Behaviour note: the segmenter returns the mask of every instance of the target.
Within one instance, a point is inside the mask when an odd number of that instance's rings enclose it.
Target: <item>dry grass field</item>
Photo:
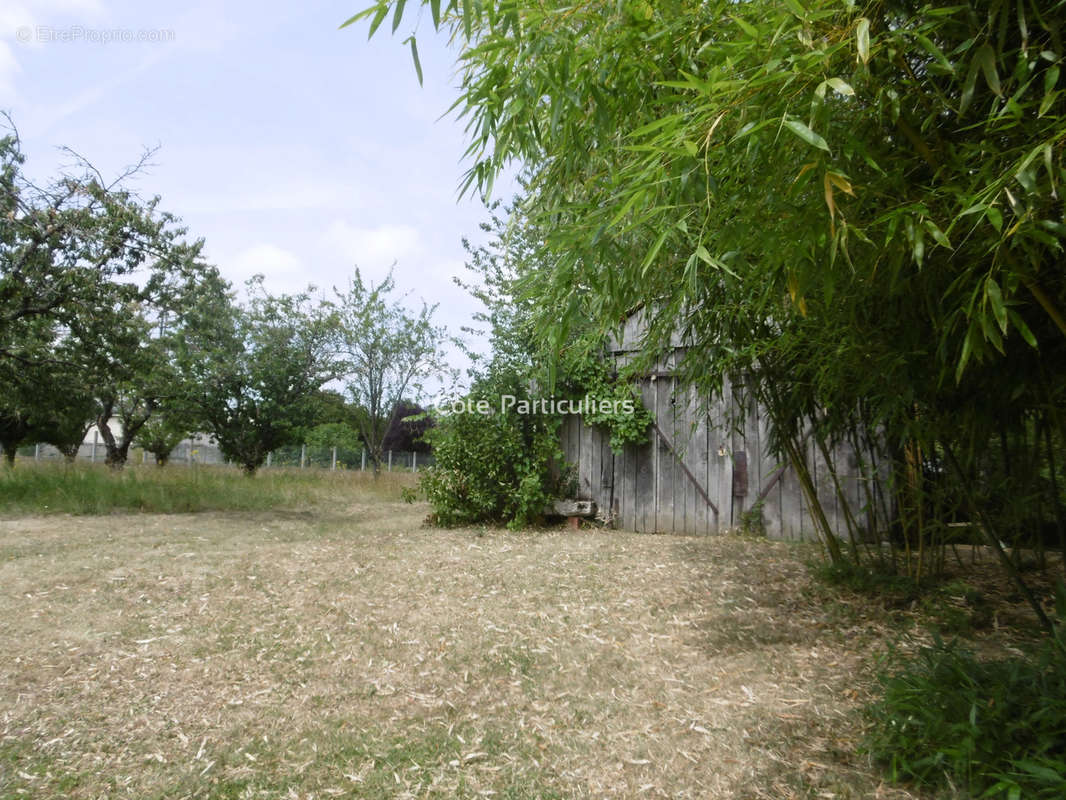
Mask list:
[[[422,527],[426,507],[402,504],[393,492],[367,492],[365,483],[301,510],[0,518],[0,798],[68,798],[673,798],[910,797],[898,788],[887,788],[858,750],[867,682],[885,645],[883,620],[854,603],[827,598],[802,566],[807,550],[739,537],[691,538],[615,532],[439,530]]]

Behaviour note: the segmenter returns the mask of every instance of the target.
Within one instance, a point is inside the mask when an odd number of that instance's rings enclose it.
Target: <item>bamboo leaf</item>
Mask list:
[[[792,185],[794,185],[809,171],[813,169],[819,164],[816,160],[803,165],[793,180]]]
[[[413,35],[408,38],[410,46],[411,53],[418,81],[421,87],[423,84],[423,72],[419,57],[415,36]]]
[[[1066,224],[1061,222],[1045,219],[1040,221],[1039,224],[1048,230],[1063,238],[1066,238]]]
[[[865,64],[869,63],[870,55],[870,39],[869,35],[870,25],[870,21],[867,17],[862,17],[857,22],[856,33],[857,60]]]
[[[841,174],[834,172],[827,172],[827,178],[836,186],[850,196],[855,197],[855,193],[851,183]]]
[[[1004,334],[1007,330],[1007,310],[1003,300],[1001,291],[997,282],[990,277],[986,282],[985,287],[985,293],[992,308],[993,314],[1000,329]]]
[[[788,9],[801,20],[805,20],[808,12],[798,0],[783,0]]]
[[[784,123],[785,126],[801,139],[808,144],[830,153],[830,149],[824,138],[817,134],[801,121],[792,119],[787,119]]]
[[[396,0],[392,25],[392,33],[395,33],[401,23],[406,0]]]
[[[955,379],[957,385],[960,381],[972,352],[973,344],[977,334],[977,328],[971,324],[964,339],[961,354],[956,369]]]
[[[1043,156],[1044,164],[1051,186],[1051,197],[1057,199],[1056,177],[1053,162],[1053,153],[1051,145],[1047,144],[1043,149]]]
[[[960,117],[964,115],[972,101],[975,90],[977,77],[980,68],[977,60],[975,57],[971,62],[970,67],[965,77],[960,97],[959,108],[958,112]]]
[[[1038,343],[1036,338],[1032,331],[1019,314],[1012,309],[1008,309],[1008,314],[1010,321],[1026,342],[1034,349],[1038,349]]]
[[[991,44],[986,42],[976,52],[974,56],[975,62],[979,64],[989,88],[998,96],[1002,98],[1002,90],[996,66],[996,59],[995,52]]]
[[[462,0],[462,19],[465,39],[469,42],[472,38],[473,24],[473,13],[471,0]]]
[[[371,22],[368,33],[368,39],[372,38],[373,35],[387,15],[388,11],[388,5],[383,4],[378,8],[377,12]]]
[[[380,12],[380,8],[377,4],[364,9],[346,20],[339,26],[339,29],[346,28],[376,12]]]
[[[641,273],[642,277],[646,276],[649,269],[654,262],[667,237],[670,232],[670,228],[665,228],[657,238],[654,244],[645,257],[641,267]]]
[[[1060,68],[1058,64],[1054,64],[1047,68],[1044,77],[1044,90],[1045,94],[1049,94],[1054,91],[1059,79],[1060,73]]]
[[[730,15],[730,17],[744,32],[747,35],[753,39],[758,40],[759,36],[758,29],[738,16]]]
[[[935,241],[938,245],[951,249],[952,246],[948,237],[935,223],[930,220],[926,220],[924,224],[927,230],[929,230]]]
[[[854,96],[856,91],[845,81],[838,77],[832,77],[825,82],[838,93],[844,96]]]
[[[430,7],[432,20],[435,29],[439,29],[440,25],[440,0],[430,0]]]
[[[835,219],[836,208],[835,206],[833,190],[833,184],[828,173],[826,173],[823,180],[824,188],[824,198],[830,214],[831,220]]]

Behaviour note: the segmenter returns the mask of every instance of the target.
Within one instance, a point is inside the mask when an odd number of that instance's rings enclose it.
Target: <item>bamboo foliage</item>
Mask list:
[[[379,24],[391,12],[394,26],[432,26],[453,37],[462,83],[453,110],[467,122],[469,167],[461,189],[489,193],[496,175],[515,161],[524,166],[529,192],[523,212],[543,230],[541,269],[524,280],[525,295],[536,298],[536,327],[549,352],[578,318],[609,332],[638,302],[653,310],[646,343],[649,352],[666,351],[676,335],[693,344],[682,368],[704,389],[721,387],[725,375],[743,373],[776,387],[766,401],[781,454],[815,420],[825,445],[851,438],[881,441],[888,452],[918,454],[899,526],[919,546],[964,506],[960,488],[943,488],[947,446],[990,496],[1024,471],[1046,519],[1061,519],[1064,377],[1066,358],[1066,275],[1062,270],[1065,103],[1062,76],[1064,7],[1026,0],[945,4],[933,2],[614,0],[523,3],[516,0],[430,1],[431,15],[415,15],[419,4],[381,1],[351,18]],[[983,454],[1000,433],[1019,458],[992,468]],[[1019,536],[1031,517],[1011,520],[1006,535]],[[895,487],[906,487],[906,460],[899,458]]]

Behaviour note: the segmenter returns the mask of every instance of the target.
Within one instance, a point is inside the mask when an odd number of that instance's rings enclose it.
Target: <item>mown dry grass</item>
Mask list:
[[[859,707],[885,631],[874,614],[823,602],[793,546],[732,537],[690,538],[597,531],[491,532],[421,528],[426,508],[381,500],[334,502],[315,511],[89,517],[37,517],[0,521],[0,798],[361,798],[482,797],[513,798],[655,797],[670,798],[908,797],[903,790],[885,787],[857,750],[860,737]]]

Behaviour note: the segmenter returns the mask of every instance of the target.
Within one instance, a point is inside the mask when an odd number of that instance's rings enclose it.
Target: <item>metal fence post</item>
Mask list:
[[[366,456],[367,456],[365,447],[363,448],[361,458],[361,470],[364,471],[366,470]]]
[[[337,449],[334,445],[331,452],[331,470],[336,470],[337,454]]]
[[[268,452],[266,459],[266,466],[269,467],[271,466],[272,458],[272,452]]]
[[[300,468],[304,468],[306,463],[306,444],[301,444],[300,464]]]
[[[40,458],[40,444],[38,443],[36,444],[35,445],[35,449],[34,460],[39,462]]]
[[[392,472],[391,471],[392,465],[392,459],[393,451],[391,450],[389,451],[388,452],[388,471]]]
[[[412,452],[412,471],[417,473],[417,452]]]
[[[94,434],[91,455],[91,463],[96,463],[96,455],[99,432],[94,430]]]

